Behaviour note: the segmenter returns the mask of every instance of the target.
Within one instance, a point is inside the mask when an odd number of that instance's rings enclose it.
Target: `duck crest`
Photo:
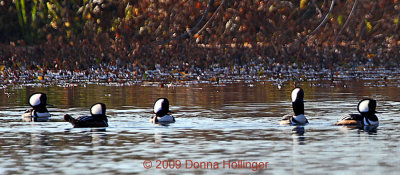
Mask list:
[[[175,122],[175,120],[173,116],[171,115],[167,115],[172,112],[169,109],[169,102],[167,98],[158,98],[154,104],[153,111],[155,113],[154,117],[151,117],[150,122],[155,123],[161,122],[165,122],[169,123],[171,122]]]
[[[303,114],[304,114],[304,99],[303,101],[304,96],[304,92],[300,87],[296,87],[292,92],[291,96],[292,98],[292,105],[295,117],[296,116]]]
[[[167,98],[159,98],[159,100],[158,98],[154,104],[154,110],[153,110],[157,117],[158,116],[160,117],[166,115],[170,112],[172,112],[169,109],[169,102]]]
[[[38,112],[47,112],[47,107],[46,109],[47,101],[47,95],[44,93],[38,92],[33,94],[32,94],[29,99],[29,102],[28,102],[31,107]]]

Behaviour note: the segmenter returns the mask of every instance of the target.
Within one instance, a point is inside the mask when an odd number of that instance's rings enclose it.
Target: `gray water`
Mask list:
[[[311,124],[304,126],[281,126],[277,123],[282,116],[291,112],[290,93],[293,86],[286,82],[280,89],[271,82],[190,85],[165,88],[146,86],[79,85],[66,87],[40,85],[32,86],[14,86],[2,87],[0,96],[0,174],[155,174],[226,174],[357,174],[361,173],[376,174],[397,174],[400,170],[400,125],[399,117],[400,109],[400,87],[395,85],[386,86],[376,82],[364,80],[365,81],[315,82],[304,82],[298,85],[305,90],[305,113]],[[375,98],[378,102],[380,125],[377,129],[372,131],[331,125],[347,113],[356,113],[358,100],[366,97]],[[74,128],[68,123],[63,121],[63,115],[68,113],[73,116],[88,115],[90,106],[97,102],[104,102],[107,106],[107,113],[109,117],[109,128]],[[49,98],[48,103],[55,105],[48,108],[53,115],[50,122],[36,123],[22,122],[20,115],[28,108],[27,99],[30,94],[37,91],[46,92]],[[155,125],[148,122],[154,101],[159,97],[165,97],[169,99],[176,122],[167,126]],[[233,164],[223,164],[229,161],[234,162],[240,161],[262,163],[268,165],[262,167],[238,168]],[[209,162],[213,165],[198,167],[201,162]]]

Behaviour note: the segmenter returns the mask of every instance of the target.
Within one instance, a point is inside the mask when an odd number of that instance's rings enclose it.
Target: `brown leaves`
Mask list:
[[[168,65],[179,64],[183,62],[188,62],[193,65],[207,66],[216,63],[232,65],[258,58],[264,59],[275,58],[277,62],[285,62],[289,57],[301,60],[332,59],[347,59],[352,57],[353,53],[369,58],[377,51],[376,46],[387,47],[382,51],[393,52],[380,55],[393,55],[400,42],[399,29],[398,1],[364,1],[357,6],[356,12],[344,31],[340,32],[351,11],[354,1],[339,1],[328,17],[331,21],[322,26],[304,43],[300,40],[312,32],[321,22],[323,18],[328,12],[331,1],[312,1],[308,0],[294,1],[226,1],[221,8],[203,31],[191,33],[190,37],[166,42],[191,30],[201,17],[209,1],[180,1],[176,0],[164,1],[131,1],[88,1],[81,5],[64,6],[60,0],[48,5],[52,19],[38,18],[43,25],[38,26],[38,31],[45,34],[38,41],[31,53],[21,48],[26,42],[16,42],[22,38],[14,40],[0,38],[0,42],[7,43],[0,56],[1,60],[7,60],[13,57],[19,61],[26,60],[27,64],[45,57],[43,65],[50,63],[56,64],[57,68],[82,67],[86,68],[99,64],[114,63],[117,59],[121,59],[122,65],[134,65],[142,67],[163,63]],[[199,29],[212,16],[222,1],[216,0],[214,6],[204,22],[200,24]],[[336,55],[332,50],[346,50],[346,46],[359,49],[343,51]],[[73,60],[71,64],[63,64],[65,60]],[[0,21],[5,14],[0,11]]]

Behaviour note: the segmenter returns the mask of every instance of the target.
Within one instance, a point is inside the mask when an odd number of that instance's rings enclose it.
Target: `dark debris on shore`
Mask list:
[[[79,71],[59,70],[46,70],[42,68],[38,68],[34,70],[29,70],[23,67],[19,70],[14,70],[2,66],[0,76],[2,80],[0,84],[2,88],[9,86],[31,86],[54,85],[64,87],[68,87],[92,84],[101,84],[111,86],[129,86],[134,85],[164,87],[172,87],[185,85],[208,84],[226,84],[242,82],[251,84],[256,82],[271,81],[279,88],[285,83],[290,82],[315,82],[316,85],[321,81],[325,81],[336,82],[352,80],[370,80],[375,81],[377,86],[395,86],[400,87],[400,70],[384,68],[375,68],[372,64],[360,65],[351,68],[345,67],[337,67],[334,69],[315,69],[313,66],[304,64],[301,67],[294,63],[290,65],[286,65],[275,63],[267,65],[251,63],[240,66],[222,67],[218,64],[212,65],[206,69],[201,69],[187,64],[182,72],[178,66],[163,67],[157,63],[154,69],[142,69],[136,66],[132,66],[125,68],[105,64],[101,65],[97,68],[92,68],[88,70]]]

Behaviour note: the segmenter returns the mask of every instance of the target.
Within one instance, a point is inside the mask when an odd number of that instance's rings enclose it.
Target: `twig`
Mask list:
[[[355,0],[354,4],[353,5],[352,9],[347,19],[346,20],[346,21],[342,28],[337,35],[335,39],[335,43],[336,43],[338,38],[341,34],[346,27],[347,29],[347,25],[348,25],[350,20],[354,13],[358,2],[358,0]]]
[[[315,28],[313,32],[312,32],[300,41],[304,42],[307,41],[310,36],[315,34],[323,25],[325,25],[329,18],[329,16],[331,13],[334,7],[335,1],[336,0],[332,0],[332,2],[329,10],[322,22],[320,23],[318,27]]]
[[[186,37],[190,37],[193,36],[194,31],[196,30],[205,19],[211,8],[214,4],[214,0],[209,0],[209,3],[203,15],[197,24],[191,29],[187,31],[181,35],[175,38],[170,39],[173,40],[178,40],[182,39]]]
[[[364,22],[365,16],[362,16],[359,34],[359,40],[362,40],[364,34],[365,24],[365,20]],[[377,1],[374,1],[374,3],[371,9],[368,14],[368,16],[372,15],[372,14],[375,10],[377,3]]]
[[[317,12],[318,12],[321,17],[322,17],[322,13],[318,6],[317,5],[315,1],[316,0],[313,0],[312,3],[315,7]]]
[[[219,6],[210,18],[198,32],[196,33],[197,35],[201,32],[207,27],[210,22],[211,21],[213,20],[217,13],[218,13],[222,6],[225,2],[225,0],[223,0]]]

